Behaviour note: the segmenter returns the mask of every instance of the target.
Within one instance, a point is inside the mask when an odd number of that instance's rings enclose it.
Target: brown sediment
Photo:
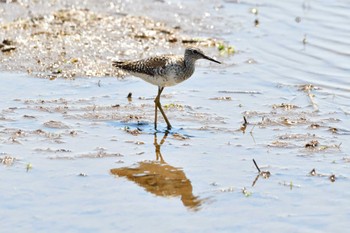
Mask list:
[[[67,78],[84,77],[122,76],[123,74],[111,66],[112,60],[135,59],[152,55],[161,51],[167,51],[171,53],[173,49],[187,46],[188,44],[200,46],[216,46],[219,42],[213,39],[207,38],[200,39],[192,38],[181,33],[181,29],[170,27],[163,23],[144,16],[105,14],[94,12],[88,9],[67,8],[40,14],[29,15],[28,17],[15,19],[9,22],[0,21],[0,38],[5,38],[0,45],[2,53],[0,53],[0,69],[5,70],[27,72],[31,75],[48,78],[52,80],[59,77]]]
[[[3,165],[9,166],[13,165],[16,160],[19,160],[14,157],[10,155],[5,155],[4,157],[0,157],[0,164],[4,164]]]

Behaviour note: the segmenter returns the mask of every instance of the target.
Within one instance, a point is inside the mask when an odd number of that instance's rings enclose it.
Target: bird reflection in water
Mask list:
[[[181,168],[177,168],[170,165],[165,162],[162,156],[160,148],[167,138],[168,133],[166,132],[158,145],[157,134],[154,135],[154,143],[156,156],[156,160],[139,162],[134,166],[111,169],[111,173],[120,177],[125,177],[129,180],[134,182],[145,189],[147,191],[158,196],[169,197],[176,197],[180,196],[183,205],[192,210],[197,211],[203,201],[192,194],[193,190],[190,180],[186,176],[184,172]]]

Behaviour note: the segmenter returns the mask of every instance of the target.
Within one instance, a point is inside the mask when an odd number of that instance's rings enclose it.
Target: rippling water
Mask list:
[[[347,11],[349,6],[348,2],[337,1],[326,3],[323,1],[292,1],[294,2],[277,5],[271,4],[262,5],[258,11],[262,13],[258,17],[261,22],[256,37],[251,44],[253,53],[257,56],[256,59],[263,64],[267,66],[262,68],[265,72],[271,73],[272,78],[280,80],[287,83],[293,83],[308,82],[325,88],[332,92],[338,92],[349,97],[349,54],[350,56],[349,44],[350,28],[346,26],[350,20]],[[296,22],[296,17],[300,17],[300,23]]]
[[[228,59],[227,64],[233,63],[237,65],[252,59],[258,63],[249,69],[257,70],[254,74],[261,80],[274,83],[278,82],[288,84],[311,83],[323,87],[329,91],[349,97],[349,58],[350,52],[349,45],[350,27],[348,27],[349,20],[348,11],[349,1],[334,1],[330,2],[320,1],[285,1],[281,2],[273,1],[218,1],[211,3],[202,0],[200,5],[197,1],[168,1],[147,7],[151,12],[155,12],[161,7],[161,14],[154,13],[156,17],[160,18],[174,24],[179,23],[186,32],[223,38],[235,46],[239,53],[234,59]],[[172,13],[174,17],[167,18],[163,15],[170,14],[175,8],[179,11]],[[259,24],[255,26],[254,20],[258,20]]]

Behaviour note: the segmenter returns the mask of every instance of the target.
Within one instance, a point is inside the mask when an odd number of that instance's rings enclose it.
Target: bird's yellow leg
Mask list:
[[[165,114],[164,110],[162,108],[160,101],[160,96],[162,92],[164,89],[164,87],[159,87],[158,92],[158,94],[154,101],[156,106],[156,110],[158,106],[158,108],[160,111],[165,121],[166,121],[168,130],[170,130],[172,127],[168,119]],[[157,122],[157,118],[155,118],[155,130],[156,128]],[[154,112],[156,112],[155,114],[157,115],[157,110]]]
[[[159,103],[159,99],[160,93],[159,95],[160,89],[159,87],[158,92],[158,94],[154,101],[155,103],[155,111],[154,126],[155,130],[157,130],[157,109],[158,111],[157,104],[157,100]]]

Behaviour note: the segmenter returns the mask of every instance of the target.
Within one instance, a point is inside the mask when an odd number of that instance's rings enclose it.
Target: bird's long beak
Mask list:
[[[205,55],[203,55],[203,58],[211,61],[216,63],[220,64],[222,63],[218,61]]]

